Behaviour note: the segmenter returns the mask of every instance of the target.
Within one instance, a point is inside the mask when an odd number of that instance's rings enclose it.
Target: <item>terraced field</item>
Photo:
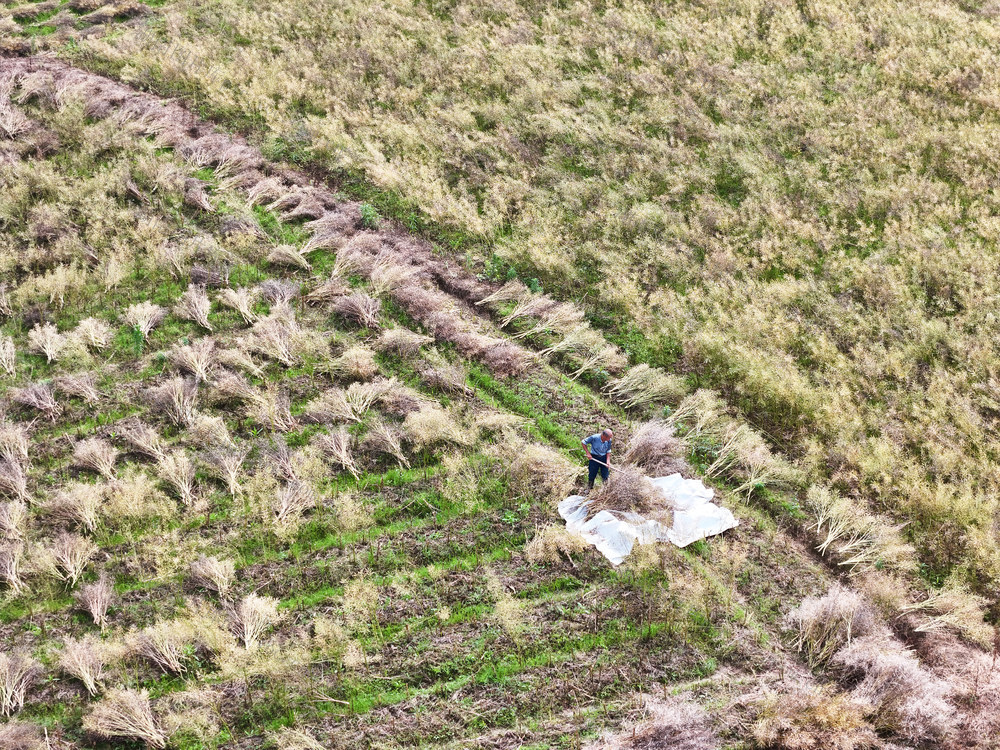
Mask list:
[[[515,281],[503,285],[476,276],[456,257],[338,192],[335,185],[297,172],[169,102],[41,56],[0,60],[0,577],[4,586],[0,648],[0,747],[576,747],[583,746],[798,747],[983,746],[997,729],[997,679],[981,600],[958,587],[930,596],[915,569],[914,554],[891,523],[850,509],[780,458],[715,396],[655,367],[635,365],[585,322],[583,312]],[[736,530],[690,547],[642,546],[618,570],[562,529],[554,504],[584,482],[579,439],[601,426],[613,426],[623,453],[645,474],[677,469],[710,483],[742,522]]]

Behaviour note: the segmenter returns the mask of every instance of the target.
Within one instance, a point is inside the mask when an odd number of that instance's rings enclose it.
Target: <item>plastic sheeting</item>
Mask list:
[[[673,510],[673,523],[669,526],[653,518],[647,518],[637,513],[603,510],[588,519],[589,502],[585,496],[572,495],[558,505],[559,514],[566,522],[568,531],[578,534],[599,551],[614,565],[619,565],[630,553],[635,543],[646,544],[667,540],[679,547],[684,547],[700,539],[719,534],[738,525],[738,521],[730,511],[713,503],[714,491],[698,480],[684,479],[679,473],[650,480],[664,498],[664,508]]]

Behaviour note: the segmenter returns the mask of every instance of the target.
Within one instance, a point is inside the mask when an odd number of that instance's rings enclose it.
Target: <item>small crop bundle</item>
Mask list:
[[[167,455],[158,463],[158,472],[162,480],[175,491],[179,500],[186,506],[190,508],[194,507],[197,503],[195,483],[196,473],[194,464],[184,451],[178,450]]]
[[[632,408],[652,403],[659,403],[682,398],[686,392],[686,387],[682,378],[666,373],[659,369],[644,363],[632,367],[620,379],[613,381],[605,390],[625,408]]]
[[[0,334],[0,372],[6,373],[7,376],[12,378],[16,377],[16,348],[12,339],[8,336]]]
[[[146,660],[158,667],[165,673],[181,675],[187,671],[185,660],[192,644],[192,632],[181,622],[173,621],[155,623],[130,636],[128,643],[129,652]]]
[[[21,575],[21,567],[24,557],[25,543],[19,539],[14,541],[0,542],[0,580],[7,584],[12,593],[19,594],[24,590],[24,584]]]
[[[457,363],[449,363],[442,358],[438,357],[433,362],[421,367],[420,372],[421,376],[428,386],[440,389],[442,392],[463,395],[469,390],[466,384],[468,375],[464,367]]]
[[[137,691],[129,689],[111,689],[83,719],[83,727],[88,731],[107,739],[124,738],[142,741],[154,748],[165,748],[167,736],[152,713],[148,691]]]
[[[281,265],[288,266],[305,270],[310,270],[311,266],[302,253],[292,245],[283,244],[274,247],[267,257],[268,262],[275,265]]]
[[[329,372],[336,376],[349,379],[368,380],[379,372],[372,351],[360,346],[355,346],[347,349],[329,364]]]
[[[540,529],[525,547],[525,556],[531,563],[558,563],[561,555],[572,564],[571,555],[585,550],[588,546],[587,542],[579,535],[568,531],[562,523],[551,523]]]
[[[109,325],[102,320],[92,317],[81,320],[73,332],[73,337],[87,348],[101,351],[109,346],[113,337],[113,333]]]
[[[21,463],[2,459],[0,463],[0,494],[27,504],[31,504],[32,498],[29,490],[28,477],[24,467]]]
[[[876,627],[876,620],[870,607],[860,595],[835,583],[823,597],[808,597],[785,617],[785,626],[797,632],[796,649],[803,653],[810,667],[824,666],[843,646],[850,644],[852,640],[866,635]]]
[[[197,585],[216,592],[221,596],[226,596],[231,589],[235,576],[235,566],[232,560],[203,555],[191,563],[190,568],[191,580]]]
[[[102,631],[107,627],[107,613],[113,598],[113,590],[105,574],[103,572],[96,582],[82,586],[75,594],[75,598],[78,608],[88,613],[96,625],[100,627]]]
[[[546,446],[525,442],[512,435],[508,434],[503,441],[497,442],[507,446],[514,459],[507,464],[513,488],[523,497],[535,497],[555,501],[563,500],[570,492],[580,472],[579,467],[559,452]]]
[[[225,422],[221,417],[214,415],[197,414],[188,431],[188,438],[191,443],[200,447],[221,446],[232,446],[234,443]]]
[[[255,323],[245,341],[248,348],[287,366],[292,366],[298,361],[291,344],[296,331],[295,323],[289,323],[269,317]]]
[[[173,348],[169,356],[172,363],[177,368],[194,376],[197,381],[209,381],[216,360],[215,355],[215,341],[211,338],[202,338],[188,345],[178,345]]]
[[[240,492],[240,481],[242,477],[242,467],[250,451],[248,446],[228,448],[217,448],[204,455],[203,460],[208,471],[225,483],[227,490],[231,496],[236,497]]]
[[[51,386],[47,383],[35,383],[23,388],[15,389],[12,393],[12,397],[15,402],[37,410],[54,422],[61,412],[61,407],[54,396]]]
[[[178,317],[192,321],[210,332],[214,331],[208,319],[211,308],[211,303],[204,287],[192,284],[182,295],[175,307],[174,312]]]
[[[419,352],[421,347],[434,342],[433,338],[409,330],[405,328],[396,327],[384,330],[375,344],[377,351],[393,353],[403,357],[416,356]]]
[[[106,664],[103,643],[89,635],[79,640],[68,637],[64,640],[64,647],[59,657],[59,666],[66,673],[80,680],[91,696],[96,696],[99,692]]]
[[[16,541],[23,541],[28,516],[27,505],[18,499],[13,501],[0,503],[0,541],[5,542]]]
[[[263,426],[276,432],[290,432],[296,428],[297,423],[291,412],[291,403],[287,392],[272,385],[263,391],[257,391],[248,408],[248,413],[250,417]]]
[[[164,443],[154,428],[137,418],[131,418],[119,422],[116,428],[116,433],[128,446],[132,450],[142,454],[156,461],[161,460],[166,454]]]
[[[67,346],[67,337],[59,332],[55,325],[49,323],[42,325],[37,325],[29,332],[28,339],[30,352],[44,354],[49,364],[58,359]]]
[[[70,396],[75,396],[92,405],[100,401],[101,394],[96,385],[96,377],[93,373],[86,372],[58,377],[54,380],[54,384],[57,389]]]
[[[395,458],[402,467],[409,468],[410,464],[403,450],[402,445],[403,436],[401,431],[397,428],[389,425],[377,417],[372,422],[362,444],[363,449],[371,453],[389,455]]]
[[[10,422],[0,419],[0,459],[27,466],[29,462],[29,451],[30,439],[28,431],[23,424]]]
[[[294,479],[278,489],[272,502],[273,522],[280,535],[292,531],[297,528],[304,512],[316,506],[316,493],[308,482]]]
[[[239,287],[235,289],[229,288],[222,289],[219,293],[217,299],[220,304],[236,311],[249,326],[258,321],[258,317],[252,310],[259,297],[261,291],[255,287]]]
[[[361,292],[356,293],[340,298],[334,302],[333,307],[334,312],[349,320],[365,328],[375,329],[379,327],[380,323],[381,301]]]
[[[263,597],[252,593],[239,602],[232,615],[233,632],[242,642],[246,650],[254,650],[259,644],[261,639],[266,631],[281,619],[277,606],[277,600],[271,597]]]
[[[118,450],[108,442],[100,438],[90,438],[81,441],[75,445],[73,453],[73,462],[77,466],[94,471],[107,479],[115,478],[115,464],[119,456]]]
[[[166,311],[161,307],[150,302],[146,301],[131,306],[126,310],[123,318],[126,323],[134,327],[142,336],[144,340],[148,340],[149,335],[152,331],[166,316]]]
[[[94,532],[97,527],[103,496],[103,489],[100,485],[78,482],[74,482],[61,489],[45,504],[44,509],[47,515],[57,522],[72,524],[89,532]]]
[[[474,442],[474,436],[468,431],[463,429],[447,410],[433,404],[423,405],[418,411],[407,414],[403,423],[406,436],[411,443],[419,449],[443,444],[468,445]]]
[[[608,481],[602,484],[598,490],[591,495],[591,512],[595,513],[605,509],[622,512],[652,512],[666,510],[665,502],[647,477],[636,467],[622,464],[613,467]]]
[[[361,474],[354,460],[350,435],[345,427],[341,427],[332,434],[320,434],[314,440],[314,444],[330,462],[340,466],[349,472],[357,479]]]
[[[22,709],[27,692],[38,679],[43,671],[41,665],[27,654],[18,652],[12,653],[0,652],[0,714],[8,718]]]
[[[652,420],[642,424],[631,437],[620,460],[626,464],[633,464],[641,468],[650,476],[661,476],[685,471],[687,465],[683,457],[686,447],[684,441],[677,437],[673,426],[661,420]]]
[[[198,394],[197,383],[193,380],[187,380],[178,376],[150,389],[148,393],[148,398],[152,406],[160,410],[176,425],[182,427],[189,425],[193,421]]]
[[[281,307],[286,307],[290,305],[293,300],[299,297],[300,293],[300,284],[291,280],[273,279],[269,279],[260,283],[257,288],[264,297],[272,306]]]
[[[74,586],[98,548],[92,541],[79,535],[63,532],[56,537],[50,550],[58,577],[70,586]]]
[[[341,298],[349,294],[350,288],[343,280],[337,277],[333,277],[316,287],[304,297],[305,302],[311,305],[330,304],[334,303]]]

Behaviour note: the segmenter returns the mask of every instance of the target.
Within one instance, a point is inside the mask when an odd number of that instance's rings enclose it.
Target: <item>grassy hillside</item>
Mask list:
[[[120,79],[126,86],[41,56],[0,59],[0,715],[0,747],[402,747],[644,747],[685,738],[703,748],[987,747],[1000,722],[995,630],[984,621],[993,573],[989,388],[974,379],[991,346],[976,315],[989,316],[991,279],[960,272],[949,289],[974,289],[980,307],[909,306],[919,265],[900,240],[860,250],[817,242],[815,264],[762,271],[758,241],[778,248],[771,221],[794,202],[802,232],[812,204],[787,185],[762,209],[766,171],[806,169],[804,151],[772,152],[734,126],[751,111],[786,110],[788,120],[818,114],[790,104],[794,86],[762,99],[693,97],[681,63],[734,88],[725,70],[816,75],[792,63],[855,33],[807,6],[756,13],[756,43],[706,67],[704,44],[727,50],[743,10],[680,9],[649,18],[642,8],[382,8],[275,6],[253,17],[234,4],[9,4],[0,42],[12,54],[47,48]],[[614,426],[620,445],[643,472],[678,471],[707,480],[742,520],[737,530],[683,550],[643,546],[618,570],[562,530],[554,502],[583,484],[578,439],[601,425]],[[709,110],[701,130],[651,127],[674,97]],[[479,74],[514,82],[518,70],[535,72],[520,88],[481,88],[489,118],[467,102]],[[688,160],[694,172],[639,163],[656,148]],[[861,151],[835,175],[827,152],[816,185],[844,185]],[[655,211],[676,212],[672,231],[702,232],[700,244],[672,235]],[[832,235],[858,223],[816,209]],[[573,139],[599,124],[609,132],[590,141],[597,157]],[[180,95],[192,112],[129,87]],[[959,380],[956,353],[942,342],[972,351]],[[495,198],[509,188],[522,197],[499,212]],[[964,236],[953,231],[943,251],[959,253]],[[637,46],[630,64],[617,49],[624,39]],[[789,138],[785,120],[759,132]],[[199,114],[249,138],[215,131]]]
[[[572,746],[628,715],[639,691],[687,690],[729,663],[737,674],[797,672],[803,685],[813,682],[780,640],[780,614],[805,593],[824,589],[827,574],[765,514],[744,507],[742,529],[709,548],[648,550],[619,571],[560,531],[552,505],[580,481],[575,441],[599,423],[630,433],[622,410],[497,331],[488,318],[432,281],[426,247],[385,225],[370,211],[267,164],[254,150],[217,134],[179,109],[65,68],[36,61],[3,69],[0,221],[3,227],[0,426],[3,607],[0,689],[4,747],[41,747],[38,726],[59,746],[235,746],[332,747],[514,743]],[[706,421],[689,457],[700,463],[718,455]],[[734,735],[770,706],[754,695],[728,730]],[[739,678],[705,685],[717,703],[745,691]],[[729,460],[712,474],[735,487],[746,468]],[[777,580],[766,569],[777,560],[786,570]],[[870,731],[860,715],[852,731]]]
[[[367,194],[399,218],[467,252],[473,268],[501,279],[509,268],[558,296],[585,302],[593,321],[614,334],[632,358],[685,372],[693,384],[715,386],[776,444],[837,491],[905,521],[927,579],[939,586],[952,572],[988,593],[1000,575],[994,526],[998,510],[996,336],[996,26],[990,4],[817,3],[609,4],[272,3],[265,12],[240,0],[178,1],[103,35],[52,27],[43,37],[24,25],[32,41],[137,84],[184,96],[227,125],[257,135],[268,154],[328,169],[356,194]]]

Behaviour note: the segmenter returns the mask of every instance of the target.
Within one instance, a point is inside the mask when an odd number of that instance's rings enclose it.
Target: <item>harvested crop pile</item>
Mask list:
[[[651,483],[648,478],[639,468],[629,465],[623,465],[618,467],[612,467],[609,481],[602,484],[591,496],[591,512],[596,513],[602,510],[639,513],[644,515],[661,513],[669,510],[667,502]]]

